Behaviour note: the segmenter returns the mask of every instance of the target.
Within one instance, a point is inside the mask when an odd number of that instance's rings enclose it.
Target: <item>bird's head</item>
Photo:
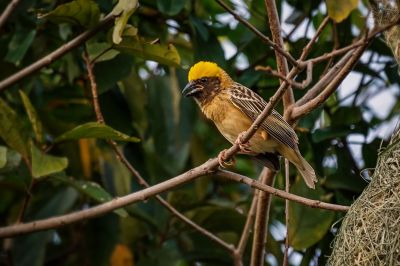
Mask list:
[[[224,70],[219,67],[216,63],[204,61],[200,61],[191,67],[188,74],[188,83],[183,90],[182,94],[187,97],[192,96],[196,98],[196,100],[202,101],[203,100],[212,98],[218,91],[227,87],[228,83],[232,82],[231,78],[228,75]]]

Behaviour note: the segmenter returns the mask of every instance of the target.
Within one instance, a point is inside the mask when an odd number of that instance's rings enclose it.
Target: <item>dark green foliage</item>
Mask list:
[[[229,145],[212,124],[203,117],[194,102],[181,96],[181,90],[186,85],[188,67],[198,60],[211,60],[216,62],[236,80],[255,90],[266,99],[275,93],[279,80],[254,70],[255,65],[276,65],[274,51],[240,23],[236,23],[214,0],[191,1],[177,0],[142,0],[139,7],[127,21],[130,27],[121,33],[122,41],[112,47],[113,31],[100,32],[85,44],[1,93],[0,102],[0,227],[15,223],[32,178],[36,178],[31,200],[22,220],[29,221],[79,210],[141,189],[136,180],[116,158],[105,140],[112,139],[117,141],[127,158],[150,184],[156,184],[201,164]],[[354,92],[341,88],[351,101],[344,101],[334,93],[324,105],[300,120],[297,129],[302,154],[316,169],[319,180],[316,191],[309,191],[291,167],[292,193],[332,203],[349,204],[361,193],[367,183],[360,176],[361,169],[374,167],[382,139],[373,131],[399,115],[399,104],[390,107],[387,117],[379,116],[368,102],[374,100],[373,95],[390,90],[397,103],[399,92],[399,77],[390,51],[380,39],[376,38],[366,52],[371,62],[362,61],[353,71],[362,76],[362,83],[352,82]],[[229,265],[233,262],[226,250],[180,221],[152,198],[145,202],[117,210],[102,217],[62,228],[19,237],[14,240],[10,259],[18,265],[108,265],[116,242],[126,245],[134,256],[135,265]],[[50,0],[22,1],[0,32],[0,80],[29,65],[96,23],[101,15],[112,11],[111,1],[78,1],[68,7],[57,8]],[[214,176],[207,176],[161,195],[183,214],[229,243],[238,244],[252,196],[252,190],[242,184],[235,184]],[[322,266],[330,252],[329,246],[333,237],[330,228],[342,215],[291,203],[290,242],[301,256],[301,266],[317,261]],[[363,24],[358,9],[341,23],[327,25],[308,58],[319,56],[332,50],[335,44],[342,46],[351,43]],[[276,1],[281,13],[283,5],[291,7],[286,23],[293,25],[306,24],[310,32],[318,27],[325,15],[319,8],[324,1]],[[247,19],[265,34],[269,34],[263,0],[247,0],[228,3],[239,10],[247,10]],[[98,88],[100,105],[106,125],[98,124],[92,106],[90,83],[82,56],[86,46],[91,60],[98,58],[94,70]],[[287,49],[297,58],[312,35],[303,32],[288,37],[289,30],[284,27]],[[245,156],[237,156],[236,171],[256,179],[261,168]],[[282,264],[282,239],[269,233],[266,252]],[[270,224],[284,224],[284,207],[282,199],[273,199]],[[326,67],[326,62],[314,65],[312,85],[316,83]],[[232,45],[232,56],[227,58],[223,46],[228,40]],[[278,188],[284,188],[283,174],[279,174],[275,183]],[[251,247],[247,247],[244,259],[245,266],[249,261]],[[296,100],[305,94],[305,90],[294,90]],[[363,141],[352,143],[351,134],[357,134]],[[0,263],[8,258],[0,252]],[[39,11],[44,15],[42,19],[35,17]],[[304,74],[299,74],[297,81],[304,80]],[[0,5],[1,11],[8,1],[3,1]]]

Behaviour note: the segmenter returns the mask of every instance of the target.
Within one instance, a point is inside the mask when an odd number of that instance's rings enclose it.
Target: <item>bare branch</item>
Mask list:
[[[252,24],[245,20],[233,11],[226,3],[221,0],[216,0],[224,9],[232,15],[234,16],[234,18],[243,24],[256,34],[259,37],[276,51],[277,51],[285,57],[292,65],[297,66],[299,65],[297,61],[286,51],[267,37],[252,25]]]
[[[288,259],[289,239],[289,218],[290,220],[289,213],[289,201],[287,198],[285,201],[285,221],[286,229],[285,246],[283,264],[283,266],[287,266],[288,264]],[[288,194],[290,192],[289,167],[289,162],[286,158],[285,161],[285,190]]]
[[[325,28],[329,21],[329,17],[325,17],[321,24],[319,26],[316,32],[313,37],[307,44],[303,49],[302,53],[299,60],[304,60],[307,56],[311,50],[312,47],[315,43],[317,39],[321,34],[324,28]]]
[[[0,31],[9,17],[12,13],[20,1],[21,0],[12,0],[7,6],[3,12],[0,17]]]
[[[275,2],[275,0],[265,0],[265,5],[268,17],[270,31],[271,31],[273,41],[277,46],[283,50],[284,45],[282,36],[281,35],[281,28],[278,14]],[[287,61],[285,57],[275,49],[276,60],[277,62],[278,72],[283,75],[286,76],[289,71]],[[283,97],[283,102],[284,110],[287,110],[290,106],[294,104],[294,97],[292,89],[288,88],[285,93]],[[300,64],[295,64],[296,67]]]
[[[219,169],[217,173],[220,176],[230,179],[234,181],[243,183],[248,185],[253,188],[261,190],[278,197],[302,204],[308,206],[312,208],[319,208],[328,210],[346,212],[350,208],[347,206],[328,203],[323,202],[306,198],[281,190],[275,188],[267,185],[265,185],[258,181],[250,178],[249,177],[225,170]]]
[[[293,120],[297,120],[301,117],[309,113],[320,105],[327,100],[329,96],[333,93],[348,74],[357,63],[362,54],[367,47],[368,43],[363,46],[359,47],[351,56],[350,58],[343,67],[329,84],[319,95],[302,105],[297,107],[294,107],[291,114]]]
[[[31,222],[18,224],[0,228],[0,238],[10,237],[23,234],[57,228],[80,221],[96,217],[133,203],[146,200],[149,198],[176,187],[188,182],[192,181],[200,176],[213,173],[215,168],[218,164],[218,158],[205,163],[171,179],[169,179],[163,182],[142,190],[122,197],[116,198],[103,204],[90,208],[68,214]]]
[[[111,26],[115,18],[115,15],[109,15],[101,21],[97,26],[92,29],[86,31],[76,37],[72,40],[63,45],[51,53],[47,55],[30,65],[22,69],[16,73],[8,77],[0,82],[0,92],[4,91],[8,87],[18,82],[22,79],[34,73],[44,67],[50,64],[64,55],[68,52],[77,47],[93,36],[96,33]]]
[[[269,213],[271,201],[272,198],[270,194],[263,191],[260,191],[257,196],[257,201],[256,214],[254,224],[253,244],[252,248],[251,259],[251,263],[250,265],[254,266],[263,265],[264,263],[265,245],[267,240],[267,236],[269,217]],[[275,172],[269,169],[264,167],[261,174],[262,178],[261,179],[260,184],[266,185],[272,187],[274,182],[275,176]]]
[[[150,187],[110,201],[91,208],[78,211],[68,214],[35,221],[21,224],[8,226],[0,228],[0,238],[12,237],[17,235],[57,228],[80,221],[96,217],[131,204],[137,202],[146,200],[151,197],[159,194],[194,180],[199,177],[208,174],[215,173],[215,170],[219,163],[217,158],[213,158],[199,166],[192,169],[175,177]],[[279,190],[242,175],[226,171],[219,170],[218,174],[234,181],[244,183],[252,187],[269,193],[276,196],[306,205],[311,207],[344,212],[348,210],[348,206],[332,204],[306,198]]]
[[[246,222],[244,227],[242,233],[240,240],[237,246],[237,251],[241,256],[244,254],[248,239],[254,222],[257,203],[257,199],[258,189],[254,194],[250,208],[248,212]]]
[[[301,82],[302,83],[297,82],[292,79],[288,79],[287,77],[274,70],[269,66],[264,67],[259,65],[255,67],[255,70],[260,71],[265,71],[266,73],[279,78],[284,81],[285,81],[291,86],[299,89],[303,89],[305,88],[311,83],[312,79],[312,67],[313,65],[311,61],[307,63],[307,74],[306,79]]]

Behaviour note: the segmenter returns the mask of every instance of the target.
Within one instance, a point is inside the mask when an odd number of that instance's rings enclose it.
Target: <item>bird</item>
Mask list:
[[[267,103],[261,96],[245,86],[236,82],[220,67],[216,63],[207,61],[199,61],[191,67],[188,73],[188,82],[182,91],[183,96],[188,97],[193,97],[203,113],[208,119],[212,120],[219,131],[231,144],[239,144],[241,153],[250,155],[263,162],[264,165],[275,170],[279,167],[278,155],[285,157],[295,166],[303,178],[307,186],[314,189],[317,181],[315,172],[311,165],[304,159],[299,150],[298,145],[298,137],[293,129],[277,111],[273,110],[269,116],[265,119],[256,132],[247,143],[242,143],[241,139],[244,133],[264,109]],[[224,162],[226,159],[223,151],[218,157],[220,161],[220,165],[225,167]]]

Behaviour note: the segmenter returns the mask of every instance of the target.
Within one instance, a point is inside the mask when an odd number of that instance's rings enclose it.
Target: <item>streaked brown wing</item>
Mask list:
[[[229,90],[231,102],[245,114],[254,121],[267,105],[267,102],[260,96],[241,84],[235,83],[234,87]],[[282,143],[294,149],[296,149],[298,142],[298,138],[296,134],[292,128],[283,118],[279,113],[273,110],[271,114],[267,117],[261,125],[261,128],[265,130],[271,136]]]

